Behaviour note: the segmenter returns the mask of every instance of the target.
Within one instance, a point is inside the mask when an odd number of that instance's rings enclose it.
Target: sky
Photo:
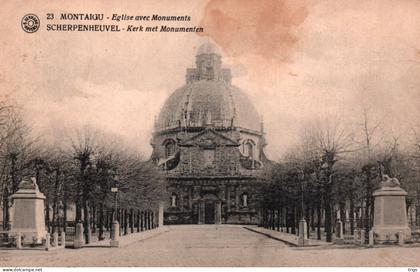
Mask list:
[[[346,125],[356,127],[362,123],[362,109],[367,107],[372,123],[381,122],[381,134],[406,137],[419,127],[420,106],[420,0],[361,0],[345,1],[275,0],[137,1],[30,1],[1,2],[0,16],[3,20],[0,26],[0,98],[10,100],[19,105],[27,122],[31,124],[34,132],[47,141],[61,142],[62,132],[88,125],[117,136],[147,157],[151,152],[150,140],[153,130],[153,121],[168,96],[185,83],[185,70],[195,66],[195,54],[198,47],[208,40],[215,42],[224,54],[223,64],[233,70],[233,83],[247,93],[264,120],[268,145],[265,149],[270,159],[278,160],[294,144],[302,127],[318,118],[338,117]],[[204,27],[204,33],[137,33],[47,32],[42,24],[47,24],[46,13],[58,14],[67,12],[141,15],[190,15],[192,20],[187,25]],[[19,23],[26,13],[35,13],[41,18],[41,28],[37,33],[26,34]],[[157,24],[149,21],[150,26]]]

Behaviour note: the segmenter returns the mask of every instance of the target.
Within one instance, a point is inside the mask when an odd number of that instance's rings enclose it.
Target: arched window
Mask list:
[[[171,207],[176,207],[177,205],[177,195],[174,193],[172,193],[171,200]]]
[[[242,205],[243,207],[247,207],[248,205],[248,195],[249,194],[246,193],[242,194]]]
[[[176,144],[174,140],[170,139],[171,140],[168,140],[164,142],[165,150],[165,157],[167,158],[173,155],[174,155],[176,148]]]
[[[254,157],[254,147],[255,145],[252,140],[248,140],[243,143],[243,155],[251,159],[255,158]]]

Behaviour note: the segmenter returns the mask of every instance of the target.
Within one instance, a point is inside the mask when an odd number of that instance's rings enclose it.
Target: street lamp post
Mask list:
[[[117,216],[118,202],[118,186],[117,188],[118,181],[118,177],[116,174],[114,177],[114,187],[111,188],[111,192],[115,193],[115,203],[114,220],[112,224],[111,235],[110,246],[113,247],[119,247],[119,233],[120,229],[118,220]]]
[[[305,218],[304,213],[304,189],[303,191],[304,174],[303,170],[300,170],[299,174],[298,174],[299,176],[298,177],[300,181],[301,197],[301,220]]]
[[[304,174],[303,170],[300,170],[298,174],[298,177],[300,181],[301,189],[301,218],[299,222],[299,237],[298,242],[299,246],[305,246],[307,239],[307,233],[306,235],[307,229],[307,223],[304,216],[304,207],[303,188]]]

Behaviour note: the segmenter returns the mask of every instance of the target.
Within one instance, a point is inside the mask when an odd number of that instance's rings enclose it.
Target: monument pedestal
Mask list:
[[[34,178],[30,181],[23,181],[19,184],[17,192],[10,197],[13,204],[11,213],[12,215],[10,235],[15,235],[20,232],[23,237],[22,243],[26,244],[35,243],[42,243],[42,239],[46,238],[46,233],[44,209],[44,204],[45,196],[40,192]]]
[[[398,180],[389,178],[387,175],[380,185],[380,189],[376,190],[373,194],[375,200],[374,221],[373,231],[375,242],[398,242],[398,233],[402,233],[405,241],[411,240],[411,231],[408,225],[406,210],[406,200],[407,192],[400,188]]]

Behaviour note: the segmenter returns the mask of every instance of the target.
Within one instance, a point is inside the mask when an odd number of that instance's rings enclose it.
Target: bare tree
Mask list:
[[[73,158],[73,162],[78,170],[77,177],[76,200],[76,222],[82,222],[82,208],[83,212],[84,221],[83,219],[85,240],[88,245],[91,239],[90,222],[90,209],[89,209],[91,200],[90,195],[92,184],[89,179],[89,171],[91,170],[93,158],[97,151],[98,147],[97,143],[99,135],[98,131],[88,126],[75,130],[73,135],[69,137],[70,147],[67,152]]]
[[[34,154],[36,150],[35,144],[36,140],[31,134],[31,129],[24,121],[16,108],[11,106],[0,107],[0,129],[1,139],[0,144],[1,186],[2,190],[4,218],[3,220],[4,224],[3,227],[7,227],[10,220],[8,197],[16,191],[19,183],[23,178],[28,177],[28,162]]]
[[[333,210],[332,206],[333,186],[336,172],[334,167],[338,161],[342,159],[347,154],[354,151],[354,134],[344,128],[344,125],[342,121],[338,119],[326,119],[324,120],[319,120],[310,125],[307,133],[312,134],[314,139],[316,154],[320,157],[320,167],[322,170],[323,175],[321,176],[320,183],[323,189],[323,200],[325,212],[325,222],[326,240],[331,243],[332,240],[332,222],[333,216],[332,212]]]

